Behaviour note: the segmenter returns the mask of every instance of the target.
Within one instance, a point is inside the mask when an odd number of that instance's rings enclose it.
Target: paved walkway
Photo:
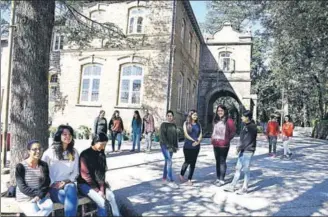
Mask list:
[[[215,170],[215,161],[212,146],[205,140],[200,152],[194,175],[195,183],[192,187],[179,183],[179,189],[173,189],[161,181],[164,160],[158,144],[154,144],[154,150],[151,154],[143,153],[130,153],[131,145],[128,141],[122,145],[123,153],[111,153],[107,159],[109,170],[107,178],[119,199],[120,203],[124,205],[124,211],[128,210],[128,215],[151,216],[228,216],[234,215],[271,216],[328,216],[328,174],[327,170],[328,160],[328,141],[300,137],[295,139],[291,146],[294,156],[292,160],[282,160],[278,158],[267,158],[267,142],[260,138],[258,142],[258,147],[252,162],[251,173],[250,194],[241,196],[234,193],[228,193],[212,184],[216,177]],[[234,149],[238,139],[236,138],[233,142],[228,158],[228,169],[226,178],[229,183],[232,179],[236,158]],[[173,157],[174,171],[177,180],[179,172],[184,159],[182,148]],[[76,148],[80,151],[90,146],[90,141],[76,141]],[[278,149],[281,154],[282,148],[279,144]]]
[[[124,199],[124,203],[129,206],[136,214],[144,216],[229,216],[233,215],[272,216],[309,216],[328,215],[328,142],[309,138],[296,138],[291,146],[294,153],[293,160],[282,160],[278,158],[268,158],[267,153],[267,143],[263,140],[258,140],[258,147],[252,162],[251,173],[250,193],[246,195],[239,195],[225,192],[220,188],[212,184],[216,177],[215,168],[215,161],[212,146],[206,144],[202,145],[194,175],[195,183],[191,188],[185,184],[179,185],[179,189],[173,189],[161,181],[163,163],[163,157],[157,144],[153,153],[149,154],[143,153],[131,153],[127,150],[119,154],[111,154],[108,159],[109,171],[107,175],[113,189],[120,198]],[[228,156],[228,169],[226,178],[230,183],[232,179],[236,158],[234,151],[235,144],[239,140],[235,139]],[[177,179],[183,160],[183,152],[181,148],[173,157],[174,163],[174,171]],[[278,149],[281,154],[282,148],[280,144]],[[128,149],[127,144],[123,148]]]

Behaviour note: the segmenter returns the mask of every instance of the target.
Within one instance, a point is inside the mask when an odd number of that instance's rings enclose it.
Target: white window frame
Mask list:
[[[184,77],[182,73],[180,71],[179,75],[178,84],[178,111],[181,111],[182,109],[182,99],[183,83]]]
[[[140,64],[125,64],[121,66],[120,74],[119,89],[119,93],[118,104],[121,105],[132,105],[139,106],[142,104],[143,96],[144,75],[144,66]],[[140,102],[138,103],[134,103],[132,102],[133,88],[133,82],[136,80],[140,80],[141,84],[141,86],[139,92],[140,95],[139,96]],[[123,102],[121,101],[122,91],[122,81],[124,80],[129,80],[128,101],[129,102]],[[124,69],[126,67],[140,67],[141,69],[141,75],[123,75]]]
[[[219,53],[219,59],[222,71],[227,72],[234,70],[233,68],[232,70],[233,65],[232,52],[227,51],[223,51]],[[224,63],[227,62],[227,64]]]
[[[63,49],[64,40],[64,36],[62,34],[58,33],[54,33],[53,42],[53,51],[59,51]],[[58,44],[57,46],[56,42],[58,38]]]
[[[144,7],[134,7],[129,9],[128,23],[127,34],[144,34],[145,24],[146,12],[146,8]],[[141,17],[142,21],[142,25],[138,24],[138,22]],[[141,25],[141,30],[142,31],[138,32],[138,27],[140,27]],[[132,13],[137,10],[139,12],[135,14],[132,14]],[[133,19],[132,24],[131,23],[131,19]],[[140,13],[141,9],[143,11]]]
[[[184,44],[185,32],[185,25],[186,27],[185,21],[183,18],[182,20],[180,37],[181,37],[182,44]]]
[[[79,102],[82,103],[95,103],[99,102],[100,95],[101,79],[102,70],[103,68],[101,64],[95,63],[91,63],[93,64],[87,64],[83,65],[82,70],[81,78],[80,83],[80,89]],[[93,90],[93,81],[97,79],[99,79],[98,96],[97,100],[95,100],[91,101],[92,97],[92,93],[96,91]],[[91,67],[94,66],[100,67],[100,75],[96,75],[92,74],[93,72],[93,70],[92,70],[90,75],[84,75],[85,71],[87,67]],[[88,89],[87,100],[83,100],[83,80],[85,79],[89,79],[89,85]]]
[[[190,94],[190,86],[191,82],[189,78],[187,81],[186,88],[186,93],[185,108],[185,112],[188,112],[189,110]]]

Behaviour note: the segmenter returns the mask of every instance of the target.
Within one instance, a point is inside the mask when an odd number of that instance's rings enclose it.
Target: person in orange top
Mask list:
[[[269,144],[269,156],[274,157],[276,157],[276,152],[277,138],[280,132],[279,125],[278,123],[275,115],[271,115],[270,118],[272,119],[268,122],[267,126],[266,133]]]
[[[293,136],[293,135],[294,126],[289,115],[286,115],[285,117],[285,121],[282,127],[282,136],[284,151],[284,155],[281,157],[284,158],[290,159],[292,155],[292,153],[289,148],[289,145]]]

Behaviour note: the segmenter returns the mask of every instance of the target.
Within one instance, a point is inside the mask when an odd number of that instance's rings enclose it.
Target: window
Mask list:
[[[190,93],[190,82],[189,78],[187,84],[186,89],[186,93],[185,108],[185,112],[188,112],[189,110]]]
[[[60,33],[56,33],[54,34],[53,47],[53,51],[58,51],[63,49],[64,37],[65,36],[58,34]]]
[[[181,26],[181,36],[180,34],[181,38],[183,44],[184,43],[185,29],[185,21],[183,18]]]
[[[183,77],[182,73],[180,73],[178,83],[178,111],[181,111],[182,105],[182,97],[183,81]]]
[[[196,85],[193,85],[192,96],[192,104],[193,108],[191,109],[196,109],[197,111],[197,104],[196,106],[197,98],[197,90]]]
[[[192,44],[193,38],[192,33],[189,33],[189,52],[191,56],[192,54]]]
[[[104,10],[98,10],[90,12],[90,19],[99,23],[105,23],[105,15],[106,11]],[[91,26],[92,28],[95,24],[94,22],[90,21],[91,22]]]
[[[57,83],[58,81],[58,74],[54,74],[52,75],[51,75],[50,79],[50,83]]]
[[[231,57],[231,53],[229,52],[221,52],[220,55],[220,59],[221,69],[224,71],[228,71],[232,70],[231,64],[232,62]]]
[[[198,50],[198,46],[199,45],[195,44],[194,56],[194,60],[196,64],[197,62]]]
[[[122,67],[121,71],[120,82],[120,89],[119,100],[120,104],[141,104],[141,93],[143,82],[143,70],[141,66],[135,65],[127,65]]]
[[[49,101],[53,102],[53,100],[54,102],[56,98],[58,93],[58,87],[56,86],[52,86],[50,87],[49,96]]]
[[[81,85],[80,102],[97,102],[99,98],[99,92],[100,84],[101,72],[102,68],[100,64],[90,64],[83,66],[82,74]]]
[[[139,34],[144,32],[144,23],[145,9],[141,7],[136,7],[138,8],[134,8],[130,9],[129,14],[128,34]]]

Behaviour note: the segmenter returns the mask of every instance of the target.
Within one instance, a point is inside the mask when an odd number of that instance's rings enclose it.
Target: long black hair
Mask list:
[[[141,116],[140,118],[140,114],[138,110],[136,110],[134,111],[134,115],[138,115],[137,116],[136,118],[133,116],[133,119],[136,119],[138,126],[139,125],[141,125],[142,121]]]
[[[118,113],[119,116],[120,112],[117,110],[115,110],[112,116],[111,120],[120,119],[120,117],[116,117],[116,113]]]
[[[74,131],[72,127],[68,125],[60,125],[58,128],[56,134],[55,132],[54,140],[52,145],[55,151],[55,153],[57,157],[59,160],[63,160],[64,158],[63,153],[64,151],[61,139],[61,136],[64,130],[67,129],[70,133],[72,137],[72,141],[68,144],[67,148],[68,156],[71,161],[74,161],[75,150],[74,149],[74,141],[73,134],[74,136]]]
[[[105,178],[105,174],[107,170],[106,156],[103,149],[99,153],[97,160],[100,166],[99,170],[95,173],[97,173],[96,176],[99,177]],[[108,142],[109,139],[108,138],[106,134],[102,132],[100,132],[94,136],[92,140],[91,145],[92,146],[99,142]]]
[[[292,120],[290,115],[285,115],[285,119],[287,116],[288,120],[288,122],[291,122],[292,124]],[[284,123],[286,123],[286,121],[284,119]]]
[[[223,121],[225,124],[228,118],[228,111],[227,107],[222,104],[219,104],[216,109],[215,115],[213,119],[213,124],[215,124],[219,122],[219,121]],[[217,113],[217,112],[220,107],[223,111],[224,109],[224,115],[221,119],[219,116]]]

